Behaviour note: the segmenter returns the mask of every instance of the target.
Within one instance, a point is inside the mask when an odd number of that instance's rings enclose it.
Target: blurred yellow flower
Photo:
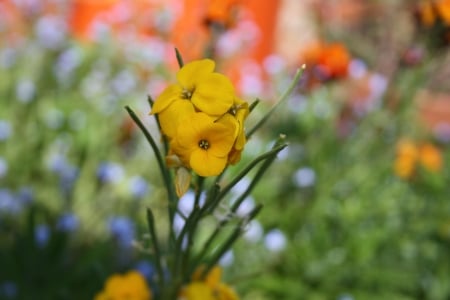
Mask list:
[[[235,94],[234,87],[229,79],[222,74],[214,72],[215,64],[213,60],[206,59],[191,62],[183,66],[177,73],[177,79],[178,83],[169,85],[155,101],[151,113],[159,115],[160,122],[163,133],[172,139],[176,132],[176,129],[186,115],[195,111],[203,112],[214,117],[219,117],[227,112],[232,107]]]
[[[146,282],[144,277],[139,273],[135,271],[131,271],[123,275],[116,274],[109,277],[105,284],[104,290],[97,294],[94,300],[152,300],[152,294]]]
[[[182,300],[214,300],[219,299],[215,297],[214,290],[209,286],[206,283],[198,281],[200,282],[193,282],[184,287],[179,298],[177,299]]]
[[[238,300],[239,298],[234,290],[229,286],[221,282],[222,271],[220,267],[216,266],[210,270],[204,279],[205,280],[201,280],[201,275],[205,267],[201,267],[197,269],[193,276],[193,281],[185,286],[182,290],[178,299],[179,300]]]
[[[408,140],[403,140],[397,144],[397,155],[396,160],[394,166],[395,173],[400,177],[405,179],[410,178],[413,174],[415,170],[415,166],[418,158],[418,150],[415,144]]]
[[[429,143],[425,143],[427,144],[422,145],[419,150],[419,154],[420,164],[427,170],[433,172],[437,172],[441,170],[443,164],[442,157],[441,153],[439,149],[433,145]]]
[[[437,147],[430,143],[426,143],[419,146],[409,140],[405,140],[398,143],[396,159],[394,165],[395,174],[400,177],[406,179],[411,178],[415,172],[418,165],[431,172],[438,172],[442,169],[443,161],[441,153]]]
[[[199,113],[194,113],[187,117],[178,128],[175,138],[171,142],[171,151],[180,157],[181,161],[192,169],[201,176],[214,176],[220,174],[226,166],[228,159],[228,155],[236,139],[238,126],[236,120],[226,115],[217,120],[200,111]]]

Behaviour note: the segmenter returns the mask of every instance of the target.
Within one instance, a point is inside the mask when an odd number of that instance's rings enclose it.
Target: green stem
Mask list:
[[[245,219],[240,220],[240,221],[235,228],[232,233],[217,251],[208,263],[205,269],[202,274],[203,279],[208,273],[218,262],[223,255],[231,248],[243,231],[243,225],[248,222],[255,218],[261,210],[263,206],[262,205],[258,205],[249,213]],[[199,257],[198,260],[201,260],[201,257]],[[211,243],[213,243],[210,236]]]
[[[261,118],[257,124],[251,129],[250,129],[246,135],[246,138],[249,139],[254,133],[258,129],[267,121],[270,116],[280,104],[286,100],[297,85],[300,78],[304,72],[305,68],[305,65],[303,65],[302,68],[298,69],[290,85],[283,95],[281,96],[280,100],[276,102],[266,114],[263,118]]]
[[[155,141],[150,133],[141,121],[134,112],[129,106],[125,106],[125,108],[133,120],[141,130],[152,148],[156,158],[164,183],[168,196],[169,202],[168,206],[170,223],[172,224],[176,209],[177,197],[172,184],[171,175],[164,162],[163,158]],[[175,238],[173,231],[171,230],[170,238],[170,242],[174,242]]]
[[[277,153],[267,158],[260,167],[247,188],[236,200],[233,205],[231,209],[232,212],[235,213],[241,204],[245,199],[251,193],[253,189],[276,158],[278,151]],[[280,146],[283,145],[282,142],[284,139],[284,137],[282,137],[274,144],[273,149],[275,149]]]
[[[160,283],[161,290],[165,289],[164,288],[165,283],[164,272],[162,266],[162,260],[159,245],[156,234],[155,226],[154,221],[154,216],[151,210],[148,207],[147,212],[147,220],[149,228],[150,234],[152,240],[155,257],[155,262],[158,275],[158,280]]]
[[[161,138],[163,142],[164,152],[167,156],[168,150],[168,142],[166,137],[162,134],[161,133]],[[155,119],[158,127],[159,132],[162,133],[162,129],[160,123],[159,118],[157,114],[154,114]],[[152,108],[154,104],[154,101],[150,95],[147,96],[148,103],[149,101],[150,108]]]
[[[184,65],[184,63],[181,55],[178,49],[176,48],[175,47],[175,52],[177,61],[180,68],[182,68]]]
[[[202,214],[209,212],[215,209],[215,208],[223,197],[246,175],[260,162],[271,157],[275,155],[282,150],[288,145],[286,144],[282,144],[276,147],[271,150],[261,155],[255,159],[240,172],[229,184],[220,191],[216,198],[208,203],[207,202],[203,208],[202,206]]]

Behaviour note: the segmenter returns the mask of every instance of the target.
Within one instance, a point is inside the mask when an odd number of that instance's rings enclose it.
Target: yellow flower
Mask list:
[[[201,112],[191,114],[186,118],[178,128],[175,137],[171,142],[170,146],[172,152],[178,156],[184,164],[192,169],[201,176],[214,176],[220,174],[226,166],[229,153],[234,144],[237,134],[237,121],[232,117],[226,115],[217,120]]]
[[[440,151],[433,145],[429,143],[425,143],[427,144],[422,145],[419,150],[419,159],[422,166],[429,171],[433,172],[437,172],[441,170],[443,162],[442,161],[442,157]]]
[[[189,284],[183,288],[180,295],[179,300],[215,300],[219,299],[215,297],[214,290],[209,286],[206,283],[198,281],[199,282],[193,282]]]
[[[144,277],[139,273],[135,271],[131,271],[123,275],[116,274],[109,277],[105,284],[104,290],[95,296],[94,300],[152,300],[152,294],[146,282]]]
[[[394,170],[397,175],[398,176],[405,179],[409,178],[413,175],[417,161],[418,157],[418,150],[415,144],[407,140],[405,140],[398,143],[397,148],[397,155],[396,160],[394,166]]]
[[[180,294],[179,300],[238,300],[239,298],[234,290],[230,287],[224,283],[220,282],[221,278],[222,271],[220,267],[216,266],[210,270],[203,281],[202,281],[200,277],[204,269],[204,266],[202,266],[196,270],[193,275],[193,281],[187,285],[183,288]]]
[[[397,156],[394,167],[395,169],[395,173],[400,177],[406,179],[412,177],[418,164],[419,164],[428,171],[433,172],[438,172],[442,169],[443,163],[442,155],[440,151],[437,147],[430,143],[423,143],[420,147],[410,141],[401,141],[397,146]]]
[[[248,103],[240,99],[236,98],[232,107],[229,112],[235,117],[238,123],[239,129],[238,127],[238,132],[235,143],[232,149],[229,154],[228,162],[231,164],[235,164],[240,161],[241,154],[246,142],[245,128],[244,124],[246,119],[249,114],[249,108]]]
[[[177,79],[178,83],[169,85],[155,101],[151,113],[159,115],[160,122],[163,133],[170,138],[174,136],[179,125],[184,117],[190,113],[196,111],[203,112],[211,116],[219,117],[227,112],[233,104],[234,94],[234,88],[230,80],[222,74],[214,72],[215,63],[210,58],[191,62],[183,66],[177,73]]]

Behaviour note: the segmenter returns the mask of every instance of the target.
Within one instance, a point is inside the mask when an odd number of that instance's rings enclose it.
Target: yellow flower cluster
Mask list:
[[[216,266],[208,273],[204,280],[201,280],[200,275],[204,269],[200,268],[193,274],[193,281],[184,287],[183,288],[177,300],[238,300],[239,298],[233,289],[227,285],[221,282],[221,277],[222,271],[220,267]]]
[[[236,97],[233,85],[225,75],[214,72],[215,64],[210,58],[187,63],[176,73],[177,83],[169,85],[155,101],[151,113],[158,115],[162,132],[170,141],[169,162],[177,161],[186,168],[194,170],[199,176],[214,176],[220,174],[228,164],[234,164],[238,162],[246,141],[244,129],[244,122],[249,113],[249,108],[246,102]]]
[[[104,290],[97,294],[94,300],[152,300],[152,295],[151,291],[146,282],[145,278],[139,273],[135,271],[131,271],[123,275],[116,274],[109,277],[105,284]]]
[[[432,144],[428,143],[418,145],[408,140],[403,140],[397,144],[395,165],[394,166],[395,173],[402,178],[407,179],[412,177],[416,170],[417,166],[421,166],[428,171],[433,172],[439,172],[442,168],[443,162],[440,150]]]

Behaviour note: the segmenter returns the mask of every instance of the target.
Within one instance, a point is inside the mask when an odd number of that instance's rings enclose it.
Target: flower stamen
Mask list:
[[[209,142],[206,140],[203,139],[199,141],[198,145],[201,149],[206,150],[210,147]]]
[[[191,99],[194,92],[194,90],[183,89],[181,96],[181,98],[186,99]]]

